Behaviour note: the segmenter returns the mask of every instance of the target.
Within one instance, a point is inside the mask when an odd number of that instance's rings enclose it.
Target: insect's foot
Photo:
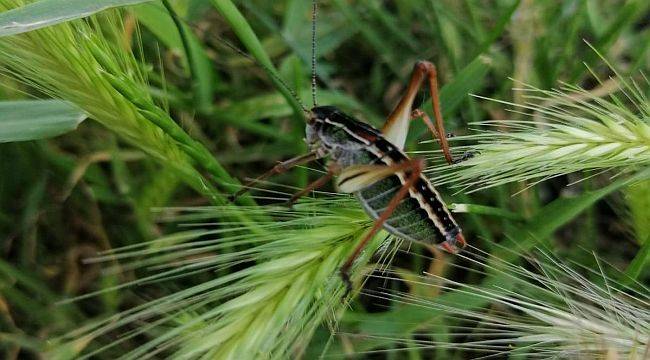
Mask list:
[[[418,119],[423,117],[425,114],[421,109],[417,108],[411,111],[411,116],[410,114],[411,120],[413,120]]]
[[[346,290],[342,298],[343,300],[347,298],[352,292],[353,289],[351,279],[348,270],[344,268],[340,268],[340,275],[343,282],[345,286]]]
[[[459,158],[453,160],[453,164],[457,164],[470,159],[472,158],[479,153],[475,151],[470,151],[466,152]]]
[[[249,189],[249,187],[247,186],[243,186],[237,191],[232,194],[230,194],[227,198],[229,201],[234,203],[240,196],[246,193]]]
[[[454,244],[449,243],[451,242],[446,241],[440,244],[439,243],[439,247],[445,251],[450,254],[458,254],[460,251],[460,249]]]
[[[287,201],[284,204],[282,204],[290,210],[294,210],[295,200],[291,199]]]

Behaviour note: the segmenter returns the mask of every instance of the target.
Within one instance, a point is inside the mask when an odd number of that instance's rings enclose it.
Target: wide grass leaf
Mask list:
[[[153,0],[96,0],[92,1],[84,0],[41,0],[0,14],[0,36],[7,36],[22,33],[68,21],[81,18],[87,17],[101,11],[111,8],[147,2]]]
[[[23,141],[47,138],[59,135],[74,130],[87,117],[85,113],[70,103],[58,100],[29,100],[27,101],[6,101],[0,102],[0,143],[4,142]]]

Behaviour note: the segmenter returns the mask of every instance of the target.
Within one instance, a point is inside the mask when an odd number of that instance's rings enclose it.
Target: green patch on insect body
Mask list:
[[[395,209],[391,217],[386,221],[386,225],[394,231],[390,231],[397,235],[405,236],[410,240],[420,241],[431,244],[437,242],[438,235],[436,233],[435,228],[431,227],[427,220],[426,214],[421,209],[417,202],[407,196]],[[376,217],[381,210],[386,208],[391,200],[402,185],[397,176],[392,176],[379,181],[358,192],[358,196],[363,206],[372,217]]]

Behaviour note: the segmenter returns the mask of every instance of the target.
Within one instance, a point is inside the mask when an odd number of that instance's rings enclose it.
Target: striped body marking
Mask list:
[[[440,195],[422,173],[424,165],[423,159],[411,159],[403,152],[411,120],[420,117],[438,140],[444,157],[449,164],[455,163],[446,139],[438,94],[437,71],[434,64],[427,61],[419,61],[415,63],[406,91],[387,119],[381,131],[349,116],[332,106],[317,106],[316,85],[316,20],[317,2],[312,2],[312,98],[313,108],[308,110],[293,90],[271,71],[266,71],[291,94],[306,115],[307,121],[305,139],[311,151],[279,163],[267,172],[248,182],[229,198],[233,201],[258,182],[274,175],[282,173],[293,167],[326,157],[330,159],[327,173],[295,194],[286,203],[291,206],[301,197],[329,182],[337,174],[339,191],[355,194],[365,211],[375,222],[342,265],[339,271],[348,293],[353,289],[349,272],[361,252],[381,228],[400,238],[429,245],[436,245],[452,253],[456,253],[467,244],[461,230],[444,203]],[[412,108],[419,89],[425,80],[428,84],[434,113],[435,124],[424,111]]]
[[[313,117],[307,126],[307,141],[311,148],[320,152],[321,157],[327,155],[343,169],[357,165],[382,165],[389,166],[406,162],[410,160],[400,149],[385,138],[380,131],[343,113],[335,107],[326,106],[312,108]],[[408,240],[432,245],[440,243],[449,251],[458,252],[458,245],[466,244],[460,228],[447,208],[441,197],[425,176],[421,174],[419,178],[383,225],[384,229],[395,236]],[[408,170],[395,172],[354,192],[368,215],[374,219],[378,219],[396,193],[407,181],[410,174]],[[345,176],[345,171],[338,179],[339,187],[344,186],[347,182],[354,181],[355,174]]]

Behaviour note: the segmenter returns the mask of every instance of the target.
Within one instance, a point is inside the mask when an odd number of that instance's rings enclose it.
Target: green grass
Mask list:
[[[612,354],[642,359],[648,350],[647,336],[629,329],[647,329],[650,202],[649,191],[650,111],[648,2],[639,0],[622,1],[324,1],[319,3],[317,43],[318,104],[333,104],[378,127],[400,97],[415,61],[423,59],[437,64],[446,127],[455,153],[478,152],[470,161],[447,167],[423,123],[413,122],[406,149],[414,156],[427,157],[428,173],[454,211],[471,246],[465,255],[455,257],[379,235],[354,267],[354,295],[346,300],[337,269],[370,224],[354,199],[334,193],[332,185],[288,210],[279,203],[322,173],[322,166],[314,164],[277,176],[234,205],[224,199],[244,178],[258,176],[276,162],[305,152],[303,110],[281,79],[310,107],[311,3],[299,0],[276,1],[168,0],[103,11],[91,17],[15,34],[18,19],[53,25],[50,0],[0,17],[0,117],[0,195],[0,357],[8,359],[39,355],[49,358],[235,358],[356,357],[463,359],[504,351],[521,360],[570,349],[576,357],[603,358]],[[90,9],[61,7],[66,18],[78,18],[86,12],[139,2],[107,0]],[[560,341],[576,331],[560,319],[585,322],[593,331],[573,343]],[[0,0],[1,12],[31,1]],[[427,92],[422,92],[422,109],[432,114]],[[541,294],[548,296],[543,303],[526,302]],[[580,273],[583,287],[568,279]],[[484,345],[490,338],[499,349]]]

